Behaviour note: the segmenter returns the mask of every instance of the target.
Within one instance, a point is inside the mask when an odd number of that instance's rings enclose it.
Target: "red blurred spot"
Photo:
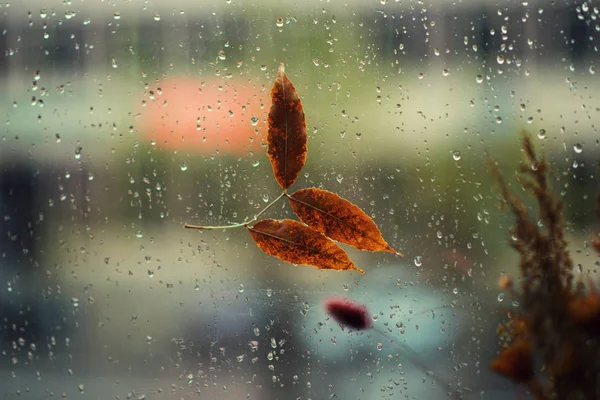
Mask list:
[[[250,150],[260,150],[265,125],[266,114],[270,106],[269,93],[260,89],[260,85],[237,78],[225,79],[213,77],[209,78],[198,78],[182,76],[169,78],[159,82],[145,93],[140,110],[140,119],[138,126],[145,137],[154,142],[157,147],[165,149],[184,149],[190,152],[209,154],[218,151],[222,154],[241,155],[248,155]]]
[[[370,329],[372,326],[366,306],[355,302],[349,299],[340,297],[335,297],[326,300],[324,304],[327,314],[340,324],[347,327],[357,330],[361,330]]]

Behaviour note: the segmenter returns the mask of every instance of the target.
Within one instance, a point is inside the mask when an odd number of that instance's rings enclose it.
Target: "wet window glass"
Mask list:
[[[0,136],[0,398],[225,399],[415,399],[598,398],[600,301],[596,286],[600,250],[598,185],[600,84],[597,75],[600,6],[592,1],[271,1],[5,1],[0,4],[0,110],[3,120]]]

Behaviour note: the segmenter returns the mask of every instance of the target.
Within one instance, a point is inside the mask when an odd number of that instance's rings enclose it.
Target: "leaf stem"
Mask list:
[[[283,197],[288,195],[287,194],[285,190],[281,193],[281,194],[256,215],[255,214],[254,218],[249,221],[245,223],[246,226],[253,222],[255,222],[259,217],[276,203]]]
[[[184,228],[190,229],[205,230],[213,230],[224,229],[237,228],[246,226],[248,222],[244,222],[242,223],[238,223],[230,225],[218,226],[203,226],[187,224],[188,223],[184,224]]]
[[[258,213],[251,219],[247,221],[230,225],[218,226],[203,226],[187,224],[188,223],[184,224],[184,228],[188,229],[205,230],[210,230],[229,229],[243,227],[247,227],[254,222],[258,220],[258,218],[276,203],[284,196],[288,196],[285,189],[281,194]]]

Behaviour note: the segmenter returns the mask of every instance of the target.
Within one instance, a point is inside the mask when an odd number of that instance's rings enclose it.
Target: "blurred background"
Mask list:
[[[522,390],[491,374],[487,366],[500,346],[495,330],[518,300],[496,286],[502,273],[517,274],[517,257],[506,243],[512,219],[498,208],[499,194],[485,163],[488,151],[511,182],[521,158],[519,138],[526,131],[552,163],[553,190],[564,199],[569,238],[578,272],[594,275],[600,263],[586,242],[597,225],[594,204],[598,189],[594,163],[599,159],[600,81],[597,76],[600,5],[591,1],[303,1],[169,1],[31,0],[0,3],[0,111],[5,121],[0,134],[0,396],[4,398],[177,399],[428,399],[447,398],[445,382],[460,387],[463,398],[501,399],[525,396]],[[366,274],[329,272],[283,263],[258,251],[246,230],[184,231],[183,223],[221,225],[248,219],[279,194],[266,153],[266,118],[270,105],[269,93],[281,61],[304,103],[309,137],[307,163],[293,189],[314,186],[333,191],[360,206],[375,220],[388,242],[405,256],[347,250],[352,259]],[[322,300],[333,295],[347,296],[368,306],[377,330],[349,334],[323,312]],[[267,213],[268,218],[293,218],[283,201]],[[410,347],[415,353],[403,353],[400,344]]]

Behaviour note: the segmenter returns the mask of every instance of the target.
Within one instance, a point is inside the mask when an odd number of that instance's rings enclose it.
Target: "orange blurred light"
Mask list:
[[[146,92],[140,115],[140,127],[143,134],[149,141],[154,141],[157,147],[170,150],[179,150],[207,154],[215,153],[242,156],[258,150],[263,140],[266,115],[270,106],[270,102],[267,91],[261,91],[260,86],[238,79],[224,79],[215,77],[206,79],[181,76],[169,78],[159,83],[157,87]]]

